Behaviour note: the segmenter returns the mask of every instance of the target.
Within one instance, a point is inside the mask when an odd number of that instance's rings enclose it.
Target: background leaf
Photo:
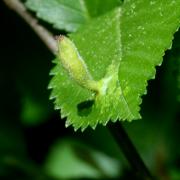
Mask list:
[[[117,177],[120,171],[120,163],[114,159],[107,156],[106,155],[92,149],[90,149],[76,140],[77,141],[64,140],[63,142],[61,141],[57,141],[54,145],[50,151],[45,164],[45,168],[47,173],[53,177],[60,178],[98,178],[103,177],[110,178]]]
[[[75,0],[77,1],[71,0],[28,0],[26,4],[28,8],[32,10],[37,12],[37,16],[50,23],[53,24],[55,28],[62,29],[69,31],[74,31],[77,29],[83,24],[90,18],[86,7],[84,1],[80,0]]]
[[[98,0],[47,0],[27,0],[26,4],[29,9],[36,12],[38,17],[54,25],[54,27],[61,30],[65,30],[69,32],[73,32],[77,30],[79,27],[87,22],[93,17],[98,16],[106,12],[119,5],[120,0],[104,0],[106,1]]]

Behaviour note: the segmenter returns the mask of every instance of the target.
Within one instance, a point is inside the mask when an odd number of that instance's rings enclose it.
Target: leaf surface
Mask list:
[[[103,14],[122,4],[122,1],[120,0],[102,0],[104,1],[100,0],[84,0],[85,3],[91,17],[98,17],[98,16]]]
[[[66,126],[73,125],[75,129],[82,128],[83,131],[89,125],[94,128],[99,123],[105,125],[109,120],[116,121],[117,119],[130,121],[141,117],[139,113],[141,101],[141,96],[146,93],[147,81],[155,77],[155,66],[160,65],[162,61],[165,50],[171,47],[173,35],[178,29],[180,22],[180,1],[176,0],[173,1],[169,0],[165,3],[160,0],[148,1],[150,0],[126,0],[121,8],[117,8],[110,12],[100,17],[95,19],[87,25],[79,29],[77,33],[70,35],[86,65],[94,80],[102,82],[104,89],[104,93],[96,94],[80,86],[70,78],[68,74],[63,68],[59,59],[56,59],[56,65],[52,72],[54,76],[49,87],[53,88],[51,98],[55,98],[56,108],[61,109],[61,113],[62,117],[67,116]]]
[[[48,22],[54,26],[56,28],[61,30],[65,30],[69,32],[73,32],[77,30],[79,27],[89,21],[92,17],[99,16],[99,15],[104,13],[119,5],[120,0],[104,0],[106,1],[98,0],[47,0],[27,0],[26,5],[29,9],[36,12],[38,17]]]
[[[26,3],[27,7],[32,10],[37,12],[37,16],[42,19],[54,25],[55,28],[60,29],[66,30],[70,32],[72,32],[76,30],[90,18],[86,7],[84,1],[80,0],[75,0],[77,1],[71,0],[28,0]]]

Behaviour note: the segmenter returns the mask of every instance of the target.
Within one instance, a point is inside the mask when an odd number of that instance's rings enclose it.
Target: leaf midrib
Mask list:
[[[120,53],[119,62],[119,70],[120,68],[121,62],[123,59],[122,60],[123,54],[122,55],[123,50],[122,52],[123,47],[121,35],[121,18],[123,14],[121,13],[123,12],[121,8],[118,8],[118,12],[117,10],[118,15],[116,16],[118,16],[117,31],[117,38],[120,40],[118,41],[119,43],[118,47],[120,52],[119,55]],[[122,99],[124,102],[129,113],[132,117],[133,118],[135,117],[131,110],[129,105],[126,99],[123,91],[121,86],[121,82],[119,82],[119,87],[122,93]]]

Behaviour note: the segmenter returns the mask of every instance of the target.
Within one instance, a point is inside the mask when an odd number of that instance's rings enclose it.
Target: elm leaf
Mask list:
[[[100,94],[83,87],[76,82],[63,67],[60,58],[55,59],[56,66],[51,72],[53,76],[49,86],[52,90],[51,98],[55,98],[55,108],[61,109],[61,117],[67,117],[66,126],[72,125],[76,131],[79,127],[83,130],[89,126],[95,128],[97,124],[101,124],[106,125],[110,119],[115,122],[117,120],[126,120],[130,121],[141,118],[140,113],[140,105],[142,101],[141,96],[146,93],[147,80],[155,78],[155,66],[161,65],[165,51],[171,47],[173,36],[180,24],[180,0],[167,0],[165,4],[160,0],[126,0],[122,6],[111,11],[106,14],[95,19],[86,25],[80,28],[77,32],[70,35],[70,37],[93,79],[95,81],[101,84],[100,89]]]

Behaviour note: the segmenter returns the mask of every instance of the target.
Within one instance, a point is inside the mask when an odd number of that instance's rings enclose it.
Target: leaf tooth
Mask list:
[[[81,128],[81,132],[85,132],[84,131],[87,127],[82,126]]]
[[[50,72],[49,74],[50,76],[54,76],[58,74],[57,70],[55,69],[57,68],[53,68]]]
[[[71,120],[70,122],[69,118],[67,118],[65,124],[65,126],[66,128],[70,126],[71,124],[72,126]]]
[[[97,125],[97,122],[95,125],[91,126],[94,131]]]
[[[62,108],[61,111],[61,118],[66,118],[67,117],[65,113],[62,112]]]
[[[61,115],[60,113],[61,117],[61,118],[65,118],[69,116],[69,114],[65,109],[64,104],[61,104],[61,108],[60,106],[61,110]],[[57,102],[56,104],[58,104]]]
[[[103,126],[106,126],[109,120],[108,118],[104,123],[103,121]]]
[[[58,72],[54,71],[50,71],[49,75],[52,76],[54,76],[58,74]]]
[[[54,60],[53,58],[52,63],[57,64],[58,62],[58,58],[55,59]]]
[[[81,127],[79,126],[81,125],[77,124],[74,123],[73,125],[75,132]]]
[[[49,100],[52,100],[56,99],[56,96],[54,96],[50,95]]]
[[[123,115],[120,119],[122,121],[126,121],[124,120],[129,119],[129,115],[125,116]]]
[[[57,87],[57,83],[55,78],[53,77],[50,82],[48,86],[48,89],[55,89]]]
[[[82,120],[80,124],[79,122],[79,127],[85,127],[85,125],[83,121]],[[88,123],[87,124],[88,126]]]
[[[89,125],[89,123],[84,123],[81,127],[81,132],[85,132],[84,131]]]
[[[120,116],[119,116],[114,120],[112,119],[111,121],[115,122],[120,119]]]
[[[56,110],[60,110],[61,108],[61,106],[60,106],[56,104],[55,103],[54,109]]]
[[[105,118],[103,124],[105,127],[106,125],[110,119],[117,119],[112,117],[112,113],[107,117],[109,118]]]
[[[50,82],[47,88],[48,89],[53,89],[54,87],[54,85]]]
[[[51,69],[51,70],[49,74],[50,75],[57,75],[59,71],[59,67],[55,66]]]
[[[69,122],[68,123],[73,126],[75,131],[76,131],[83,126],[83,124],[82,117],[74,117],[74,114],[73,113],[69,113],[67,117],[67,118]]]
[[[53,89],[53,87],[50,83],[47,88],[47,89],[51,90],[49,89]]]
[[[58,96],[55,90],[53,89],[50,95],[49,99],[52,100],[57,98]]]

